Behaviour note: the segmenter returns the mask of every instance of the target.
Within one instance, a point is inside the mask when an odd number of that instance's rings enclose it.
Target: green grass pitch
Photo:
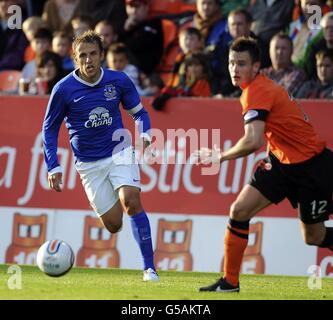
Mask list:
[[[8,273],[8,265],[0,265],[0,300],[23,299],[85,299],[136,300],[212,300],[236,300],[253,300],[306,299],[320,300],[325,299],[333,300],[333,278],[322,278],[322,289],[308,289],[308,277],[275,276],[261,275],[241,275],[241,293],[198,293],[198,287],[210,284],[221,276],[217,273],[182,272],[160,271],[161,282],[155,283],[146,283],[142,281],[142,272],[138,270],[73,268],[68,274],[58,278],[52,278],[42,273],[37,267],[29,266],[21,266],[22,274],[22,288],[12,290],[8,288],[8,282],[14,279],[15,274]]]

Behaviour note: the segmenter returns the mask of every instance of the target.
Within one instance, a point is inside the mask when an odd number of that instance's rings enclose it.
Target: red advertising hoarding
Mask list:
[[[141,166],[144,205],[147,211],[155,212],[196,214],[227,215],[229,207],[243,186],[249,179],[258,159],[263,156],[263,151],[238,160],[225,162],[218,173],[214,175],[202,175],[202,168],[190,163],[189,145],[195,146],[191,140],[196,134],[200,145],[200,135],[205,134],[208,138],[208,145],[211,146],[213,136],[220,138],[219,144],[223,149],[232,146],[243,133],[243,124],[241,116],[241,107],[237,100],[177,98],[171,100],[164,111],[157,112],[150,107],[150,99],[143,99],[144,104],[150,113],[152,126],[162,133],[165,144],[159,152],[175,156],[183,161],[179,164],[145,164]],[[69,146],[67,130],[62,126],[59,142],[59,156],[64,172],[64,189],[61,195],[48,188],[41,139],[41,127],[48,99],[44,97],[24,97],[2,96],[0,100],[0,206],[50,208],[89,209],[89,205],[73,165],[73,157]],[[333,109],[330,101],[302,101],[303,106],[321,137],[327,140],[329,146],[333,147],[333,133],[332,127]],[[289,203],[285,201],[278,206],[273,206],[263,211],[262,216],[296,217],[297,213],[291,209]],[[133,131],[134,123],[128,114],[124,114],[124,122],[126,127]]]

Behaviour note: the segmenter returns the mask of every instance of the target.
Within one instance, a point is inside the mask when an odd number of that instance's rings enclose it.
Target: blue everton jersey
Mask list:
[[[115,131],[124,127],[123,124],[119,107],[121,103],[124,108],[132,115],[134,119],[142,122],[141,129],[144,132],[148,132],[150,128],[149,117],[140,102],[140,98],[133,83],[124,73],[115,71],[101,69],[101,77],[94,83],[89,83],[83,80],[76,75],[77,70],[73,72],[57,83],[52,92],[48,105],[43,125],[43,138],[45,159],[48,170],[49,171],[59,166],[57,155],[57,146],[58,134],[62,121],[64,121],[69,132],[71,146],[75,156],[79,161],[86,162],[94,161],[111,156],[118,145],[127,141],[127,147],[130,143],[128,137],[124,137],[124,131]]]

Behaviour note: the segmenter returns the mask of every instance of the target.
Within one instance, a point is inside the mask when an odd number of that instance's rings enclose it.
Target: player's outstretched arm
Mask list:
[[[239,139],[237,143],[233,147],[228,150],[223,152],[216,148],[212,149],[206,148],[202,148],[194,152],[194,156],[198,159],[198,164],[204,164],[219,163],[223,161],[236,159],[242,157],[246,156],[261,148],[265,141],[264,136],[265,122],[260,120],[256,120],[249,123],[245,124],[245,133],[243,137]]]

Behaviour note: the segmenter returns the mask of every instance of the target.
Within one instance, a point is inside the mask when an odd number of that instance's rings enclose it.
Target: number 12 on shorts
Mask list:
[[[312,218],[316,218],[322,214],[324,214],[326,213],[328,201],[324,200],[315,200],[311,202],[312,209],[311,214],[314,217]]]

